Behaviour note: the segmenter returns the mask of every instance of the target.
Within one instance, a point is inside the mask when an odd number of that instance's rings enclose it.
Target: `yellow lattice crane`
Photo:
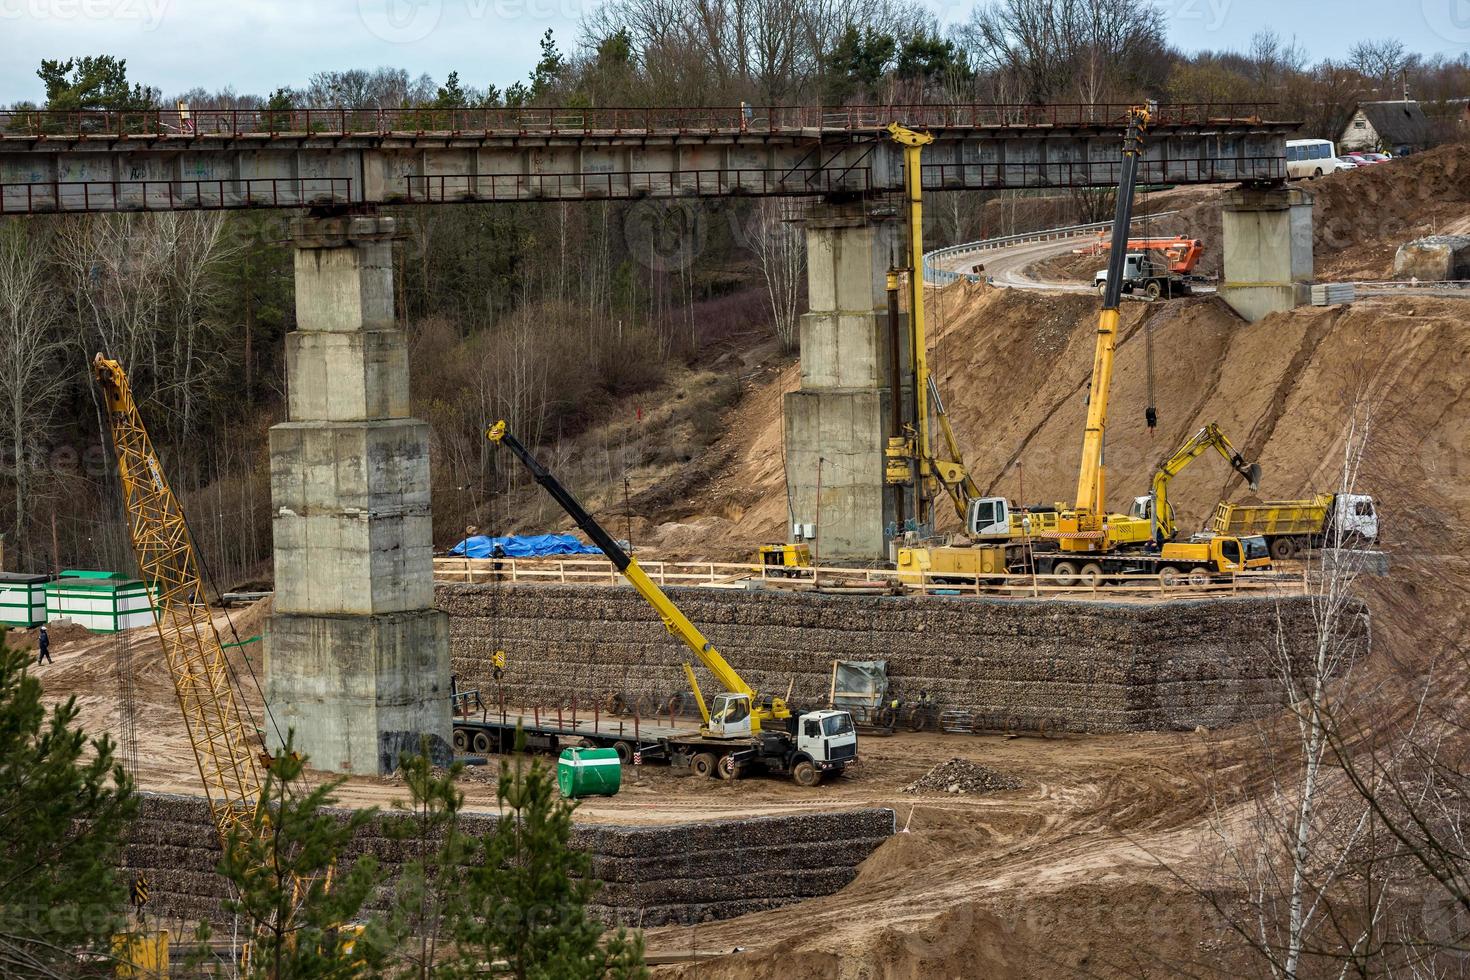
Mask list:
[[[118,363],[97,354],[93,371],[103,392],[122,490],[131,544],[155,613],[157,630],[221,847],[235,834],[254,835],[269,827],[267,815],[260,813],[263,779],[252,742],[258,733],[240,705],[223,644],[209,612],[201,566],[182,507],[167,480],[135,402],[126,373]],[[119,937],[120,948],[127,951],[127,976],[165,976],[168,967],[167,933],[149,937]],[[294,906],[308,893],[312,880],[293,876]],[[348,950],[361,927],[353,923],[340,929],[338,941]],[[253,943],[245,943],[244,954],[248,962]]]
[[[118,363],[98,354],[94,361],[95,376],[104,393],[132,547],[156,614],[157,629],[215,826],[222,845],[237,827],[252,825],[261,799],[262,776],[251,743],[256,731],[248,724],[230,677],[226,652],[207,608],[204,581],[183,510],[170,487],[133,398],[126,373]]]

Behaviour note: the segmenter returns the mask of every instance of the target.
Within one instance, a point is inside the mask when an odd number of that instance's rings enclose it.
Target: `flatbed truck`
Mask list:
[[[826,776],[838,775],[857,758],[857,734],[850,712],[832,709],[795,711],[779,695],[759,695],[688,618],[563,485],[507,430],[503,420],[485,430],[488,441],[508,448],[652,608],[670,634],[683,643],[724,688],[707,706],[690,663],[682,666],[704,723],[697,731],[664,730],[647,739],[636,728],[630,741],[624,724],[616,736],[596,723],[578,737],[589,744],[617,749],[620,754],[644,752],[678,765],[688,764],[697,775],[733,779],[758,771],[788,775],[800,786],[815,786]],[[475,726],[455,720],[455,739],[463,731],[472,748],[484,734],[484,743],[505,747],[518,723],[530,744],[567,737],[560,726],[553,730],[533,716],[530,730],[521,714],[513,724],[508,717],[493,723],[486,717]]]
[[[856,756],[855,728],[848,712],[829,712],[814,734],[802,734],[798,720],[779,732],[766,725],[753,743],[708,735],[696,725],[680,725],[656,721],[579,716],[563,712],[558,715],[507,711],[483,713],[479,718],[456,716],[453,720],[453,745],[458,754],[508,754],[516,749],[518,737],[524,750],[554,754],[571,745],[614,749],[624,764],[662,763],[691,770],[697,777],[735,779],[749,774],[755,769],[786,775],[807,786],[840,773]],[[853,736],[830,752],[824,751],[823,739],[828,736]],[[792,741],[799,751],[787,751]]]

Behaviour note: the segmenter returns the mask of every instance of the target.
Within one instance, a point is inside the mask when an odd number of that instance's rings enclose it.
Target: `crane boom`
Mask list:
[[[686,646],[714,676],[727,692],[748,696],[752,705],[753,727],[758,731],[760,719],[789,718],[789,711],[781,697],[771,697],[769,707],[762,705],[754,690],[701,632],[648,576],[639,565],[585,509],[570,491],[563,486],[500,421],[486,431],[486,439],[509,449],[531,473],[536,482],[544,488],[644,599],[659,615],[666,629]]]
[[[1108,276],[1098,323],[1094,363],[1088,397],[1088,411],[1075,504],[1076,509],[1088,525],[1100,525],[1105,511],[1105,485],[1104,442],[1110,386],[1113,369],[1127,249],[1126,244],[1131,223],[1138,165],[1143,149],[1143,139],[1151,116],[1146,106],[1130,109],[1127,134],[1125,139],[1108,266]]]
[[[156,613],[157,629],[221,846],[238,826],[249,829],[259,807],[262,779],[249,742],[256,732],[248,725],[230,678],[225,651],[205,603],[205,588],[196,551],[181,506],[168,483],[132,395],[127,375],[118,363],[97,354],[93,370],[104,395],[122,489],[129,534],[143,580]]]

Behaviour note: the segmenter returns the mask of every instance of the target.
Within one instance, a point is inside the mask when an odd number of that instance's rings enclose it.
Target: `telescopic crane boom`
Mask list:
[[[752,731],[759,732],[760,722],[790,718],[790,712],[782,697],[773,696],[763,701],[751,687],[701,632],[648,576],[639,565],[585,509],[580,503],[530,452],[512,433],[508,432],[504,421],[498,421],[485,432],[489,442],[507,447],[531,473],[536,482],[543,487],[659,615],[666,629],[686,646],[714,676],[727,692],[748,698],[751,705]]]
[[[1120,526],[1130,519],[1123,515],[1110,518],[1105,509],[1105,434],[1119,322],[1128,234],[1131,225],[1139,162],[1144,148],[1144,137],[1153,114],[1150,106],[1137,106],[1129,110],[1109,256],[1107,281],[1103,293],[1087,407],[1087,416],[1074,512],[1063,517],[1059,544],[1062,551],[1108,551],[1116,543],[1131,541],[1147,531],[1143,525],[1125,530]]]

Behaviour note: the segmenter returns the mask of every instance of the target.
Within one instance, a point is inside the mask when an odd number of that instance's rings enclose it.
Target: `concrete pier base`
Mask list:
[[[448,626],[433,606],[428,425],[408,417],[408,362],[406,340],[393,322],[392,218],[360,217],[301,220],[296,229],[297,330],[286,339],[290,419],[270,432],[276,597],[266,651],[267,699],[280,734],[294,729],[296,746],[319,769],[386,774],[395,771],[403,754],[418,752],[424,739],[437,762],[450,759]]]
[[[800,323],[801,388],[785,397],[784,416],[788,489],[795,523],[816,525],[818,554],[824,559],[882,559],[886,557],[885,526],[894,520],[893,492],[884,481],[884,451],[889,433],[890,404],[889,393],[890,361],[885,280],[890,259],[885,225],[875,223],[861,210],[828,206],[813,212],[806,222],[809,310]]]
[[[1308,304],[1313,276],[1313,195],[1298,188],[1239,188],[1224,196],[1222,214],[1223,280],[1218,294],[1248,322],[1255,322],[1270,314]]]

